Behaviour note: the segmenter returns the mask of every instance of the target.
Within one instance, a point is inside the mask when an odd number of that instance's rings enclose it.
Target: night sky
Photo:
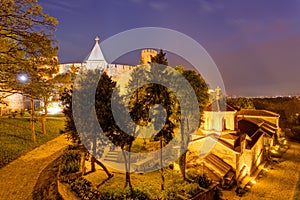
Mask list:
[[[116,34],[129,29],[143,27],[162,27],[172,29],[184,33],[199,42],[211,56],[217,65],[223,78],[226,89],[227,95],[252,96],[300,95],[300,0],[285,1],[279,0],[250,0],[246,1],[234,0],[219,1],[213,0],[93,0],[72,0],[67,1],[49,0],[40,0],[45,12],[57,18],[59,23],[56,35],[59,42],[59,58],[61,63],[82,61],[86,57],[93,46],[95,36],[99,34],[100,42]],[[139,58],[137,53],[128,57],[117,61],[129,64],[137,64]],[[186,64],[181,62],[174,56],[170,56],[169,61],[170,65]]]

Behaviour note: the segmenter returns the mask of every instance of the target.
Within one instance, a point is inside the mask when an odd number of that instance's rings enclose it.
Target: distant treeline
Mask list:
[[[276,113],[280,114],[280,127],[283,128],[292,128],[300,125],[300,98],[296,97],[288,97],[266,98],[249,98],[242,97],[238,98],[229,98],[227,99],[227,103],[239,109],[262,109],[272,111]]]

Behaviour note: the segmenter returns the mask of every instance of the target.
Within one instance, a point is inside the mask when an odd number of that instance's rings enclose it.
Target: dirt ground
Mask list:
[[[300,181],[299,177],[300,165],[300,143],[290,142],[290,147],[287,151],[283,156],[280,163],[274,164],[268,166],[268,172],[264,172],[262,176],[256,180],[257,183],[242,197],[236,196],[234,191],[223,191],[223,199],[233,200],[237,199],[250,200],[272,200],[291,200],[295,199],[300,200],[300,196],[299,187],[300,185],[298,181]]]

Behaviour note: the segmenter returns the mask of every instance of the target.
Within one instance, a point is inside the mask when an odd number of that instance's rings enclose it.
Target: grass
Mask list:
[[[161,189],[161,175],[159,171],[150,172],[142,174],[132,173],[131,176],[131,182],[134,189],[138,189],[147,193],[150,197],[150,199],[161,199],[166,194],[162,194]],[[120,192],[124,190],[125,180],[125,174],[120,172],[112,171],[114,175],[113,177],[97,188],[100,191],[110,191],[114,193]],[[176,171],[168,169],[164,169],[165,179],[165,193],[175,190],[177,191],[181,188],[184,183],[180,173]],[[104,171],[99,169],[94,173],[89,174],[84,177],[89,181],[94,185],[102,184],[107,177]]]
[[[37,147],[58,136],[60,131],[64,129],[64,118],[51,118],[47,119],[46,127],[47,131],[47,135],[42,135],[42,130],[41,121],[39,120],[35,123],[36,137],[36,143],[31,142],[31,131],[29,118],[0,118],[0,168],[6,165],[13,160],[17,158],[23,154]]]

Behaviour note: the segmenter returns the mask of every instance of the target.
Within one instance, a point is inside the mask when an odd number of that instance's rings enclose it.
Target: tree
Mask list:
[[[23,95],[30,97],[31,117],[30,124],[31,122],[32,142],[36,142],[34,123],[35,122],[34,115],[35,110],[34,107],[34,101],[39,100],[44,97],[44,98],[48,97],[51,93],[53,86],[49,80],[52,79],[53,74],[57,72],[58,68],[57,62],[56,58],[50,56],[46,58],[42,58],[38,57],[30,59],[29,66],[26,66],[26,71],[22,73],[24,73],[27,75],[28,79],[26,83],[21,83],[16,77],[16,83],[12,83],[12,88],[18,91],[22,91]],[[45,135],[45,120],[43,116],[43,130]],[[46,63],[44,62],[51,63],[51,65],[38,65],[41,63]],[[49,61],[44,61],[47,59]]]
[[[42,12],[42,7],[34,0],[18,0],[14,1],[4,0],[0,2],[1,9],[0,14],[0,80],[1,92],[20,93],[20,88],[30,96],[31,102],[31,117],[32,139],[35,143],[34,118],[34,99],[38,99],[45,94],[45,89],[52,86],[47,83],[46,79],[56,73],[58,61],[52,58],[57,55],[57,47],[55,44],[54,32],[56,28],[57,23],[56,19]],[[24,86],[17,81],[16,75],[21,73],[26,73],[30,79],[29,83],[25,85],[28,87],[24,89]]]
[[[13,1],[7,0],[1,0],[0,5],[1,9],[0,14],[0,59],[0,65],[2,80],[0,81],[9,81],[14,80],[14,75],[23,70],[25,66],[31,62],[30,58],[39,57],[48,57],[49,54],[56,55],[57,51],[57,47],[53,47],[53,43],[55,42],[54,33],[58,22],[55,18],[43,13],[42,8],[37,2],[36,0],[17,0]],[[46,58],[43,62],[48,62]]]
[[[193,70],[185,70],[183,66],[176,66],[175,69],[184,76],[189,83],[192,87],[196,95],[198,103],[199,109],[199,116],[202,116],[204,110],[209,100],[208,87],[205,81],[201,76],[200,74]],[[184,119],[181,127],[182,139],[182,145],[181,149],[183,150],[188,148],[187,147],[189,142],[189,138],[182,137],[186,134],[183,133],[188,130],[190,127],[189,128],[189,123],[187,119]],[[181,152],[181,156],[182,155],[179,159],[179,164],[183,178],[184,179],[186,178],[185,174],[186,164],[186,152]],[[197,127],[198,129],[200,126],[201,120]]]
[[[168,66],[168,61],[166,57],[166,53],[162,51],[164,50],[160,49],[160,52],[155,56],[151,56],[151,61],[150,63],[160,64],[163,65]]]
[[[65,88],[61,95],[61,99],[64,106],[63,112],[66,116],[66,120],[65,129],[68,134],[68,136],[74,143],[79,145],[84,152],[86,152],[86,148],[93,151],[92,154],[92,168],[91,172],[95,170],[95,163],[101,166],[106,173],[109,179],[112,175],[108,170],[104,164],[95,158],[97,156],[101,157],[103,153],[103,149],[97,147],[98,144],[105,145],[106,143],[106,138],[99,134],[95,128],[99,122],[103,125],[103,123],[109,123],[108,121],[104,121],[109,114],[106,112],[110,110],[110,98],[108,93],[111,93],[115,84],[105,73],[101,76],[100,81],[97,83],[98,85],[96,93],[96,101],[94,106],[92,103],[85,101],[88,99],[95,98],[91,92],[93,91],[93,87],[98,80],[100,72],[99,70],[88,70],[80,73],[80,80],[77,81],[76,87],[72,86],[71,88]],[[75,126],[74,112],[80,112],[83,111],[82,116],[77,121]],[[93,111],[96,107],[96,114],[99,115],[97,121],[93,117]],[[74,100],[74,92],[80,92],[80,96],[76,96]],[[104,127],[104,131],[107,131],[109,124]],[[84,141],[81,139],[84,138]],[[85,149],[83,146],[84,143]]]
[[[238,109],[255,109],[254,103],[253,103],[252,99],[244,97],[241,97],[237,98],[227,98],[227,103],[237,108]]]
[[[171,129],[175,127],[175,126],[169,119],[169,117],[167,117],[168,122],[166,122],[167,125],[165,129],[160,131],[156,136],[156,140],[157,139],[159,138],[160,144],[160,160],[162,184],[161,185],[161,190],[164,190],[164,180],[165,182],[163,167],[162,154],[163,142],[164,139],[166,144],[167,143],[173,138],[172,136],[173,130]],[[167,99],[164,99],[168,96],[166,88],[165,88],[161,85],[152,85],[148,90],[149,92],[150,90],[153,96],[154,103],[159,103],[160,99],[165,100]],[[151,55],[151,63],[155,64],[159,64],[163,65],[168,66],[168,62],[166,56],[165,58],[166,54],[161,48],[160,51],[157,55],[153,57]],[[168,103],[170,102],[165,102]]]

